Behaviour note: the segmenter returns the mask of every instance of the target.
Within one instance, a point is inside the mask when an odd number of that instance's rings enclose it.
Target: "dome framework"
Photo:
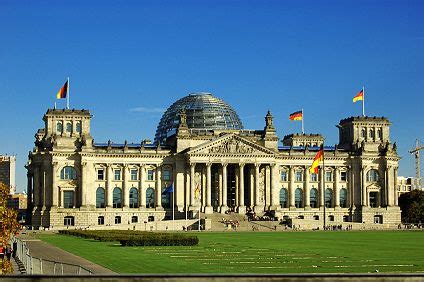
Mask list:
[[[155,136],[155,143],[164,143],[168,137],[174,134],[179,123],[179,113],[184,109],[187,116],[187,126],[191,129],[225,129],[238,130],[243,129],[242,123],[234,109],[222,100],[214,96],[210,93],[198,92],[200,93],[192,93],[178,100],[174,103],[166,110],[161,119],[157,128]]]

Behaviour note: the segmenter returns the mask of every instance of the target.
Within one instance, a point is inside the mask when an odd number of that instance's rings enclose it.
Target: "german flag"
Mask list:
[[[66,98],[68,91],[68,79],[65,83],[60,89],[57,93],[56,95],[57,99],[61,99]]]
[[[364,91],[362,88],[361,92],[360,90],[356,96],[354,96],[353,101],[353,102],[357,102],[358,101],[363,100],[364,96]]]
[[[320,149],[314,158],[312,165],[309,172],[317,174],[318,172],[318,167],[321,161],[323,161],[324,157],[324,152],[323,147],[322,145]]]
[[[302,111],[299,111],[295,112],[291,114],[290,113],[289,119],[292,120],[302,120],[303,118],[303,113]]]

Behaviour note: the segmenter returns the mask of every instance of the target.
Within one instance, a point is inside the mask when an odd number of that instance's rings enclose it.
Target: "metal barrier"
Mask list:
[[[30,251],[26,243],[19,239],[15,237],[12,240],[12,244],[15,243],[16,252],[15,254],[18,259],[22,262],[26,270],[27,274],[44,274],[63,275],[67,275],[71,274],[76,275],[92,275],[92,271],[80,265],[78,265],[55,261],[34,257],[30,255]]]

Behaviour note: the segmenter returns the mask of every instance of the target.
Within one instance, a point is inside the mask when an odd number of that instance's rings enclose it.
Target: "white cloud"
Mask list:
[[[128,111],[133,112],[150,113],[161,113],[165,112],[165,109],[161,108],[155,108],[139,107],[134,107],[136,108],[132,108]]]

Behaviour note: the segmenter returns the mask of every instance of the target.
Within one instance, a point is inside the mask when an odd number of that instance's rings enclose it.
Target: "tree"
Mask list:
[[[17,212],[13,209],[7,207],[7,201],[10,190],[10,187],[0,182],[0,245],[4,247],[9,243],[12,236],[19,230],[20,226],[17,220]],[[13,273],[13,268],[10,262],[6,259],[0,262],[0,273],[2,274]]]
[[[399,205],[402,211],[402,223],[424,223],[424,191],[418,190],[414,190],[410,192],[402,194],[399,198]]]

